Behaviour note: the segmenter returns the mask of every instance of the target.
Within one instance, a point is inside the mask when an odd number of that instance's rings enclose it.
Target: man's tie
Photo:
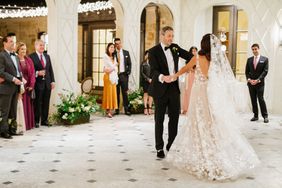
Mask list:
[[[170,48],[171,48],[171,46],[167,46],[163,49],[165,49],[165,51]]]
[[[13,51],[12,53],[11,51],[10,56],[16,56],[16,55]]]
[[[43,68],[45,68],[45,65],[42,54],[40,56],[40,61]]]
[[[257,63],[257,56],[254,56],[253,66],[256,71]]]

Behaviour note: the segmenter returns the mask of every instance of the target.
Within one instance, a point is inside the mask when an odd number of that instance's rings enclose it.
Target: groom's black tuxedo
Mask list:
[[[259,80],[259,83],[255,85],[251,85],[249,82],[248,85],[252,104],[253,114],[254,112],[254,117],[258,118],[258,112],[257,99],[258,99],[261,111],[261,113],[264,118],[268,118],[268,115],[265,101],[263,96],[264,92],[264,87],[265,83],[264,79],[268,72],[268,58],[263,56],[260,56],[255,69],[254,66],[253,62],[254,60],[254,56],[249,58],[248,58],[245,71],[246,79],[257,80]]]
[[[163,45],[159,44],[149,50],[149,59],[151,70],[153,96],[155,105],[155,133],[156,149],[158,150],[163,149],[164,145],[163,136],[163,127],[164,117],[167,107],[168,109],[169,122],[168,125],[168,140],[167,149],[169,149],[175,138],[177,134],[179,114],[180,110],[180,92],[178,82],[178,80],[170,83],[160,82],[159,77],[161,73],[165,76],[169,75],[169,63],[165,54],[165,49],[161,46]],[[188,61],[194,56],[190,53],[185,50],[181,48],[176,44],[172,43],[168,50],[170,50],[173,58],[174,68],[175,74],[178,70],[178,62],[180,57]]]
[[[153,96],[157,98],[159,98],[163,96],[168,88],[170,84],[166,83],[162,83],[158,81],[160,73],[161,74],[165,75],[169,75],[168,63],[162,47],[161,44],[159,44],[149,50],[149,60],[151,68],[152,83],[153,91]],[[189,61],[193,56],[192,54],[181,48],[176,44],[172,43],[174,44],[171,44],[170,49],[172,53],[174,61],[175,73],[178,71],[178,65],[179,57],[180,57]],[[176,86],[178,90],[179,94],[180,92],[179,87],[177,82]]]

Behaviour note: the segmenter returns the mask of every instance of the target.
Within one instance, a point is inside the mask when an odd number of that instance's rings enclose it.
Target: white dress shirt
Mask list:
[[[21,75],[20,74],[20,73],[18,65],[16,58],[16,56],[12,55],[13,56],[10,55],[11,51],[10,53],[7,49],[6,51],[10,56],[14,65],[16,69],[18,79]]]
[[[123,50],[121,49],[116,53],[119,53],[120,57],[119,68],[119,73],[121,73],[125,72],[124,57]]]
[[[165,46],[162,42],[161,45],[161,46],[163,50],[166,57],[167,62],[169,71],[169,75],[171,75],[175,74],[175,69],[173,56],[170,48],[166,50],[165,51]],[[162,79],[162,77],[165,75],[161,74],[159,76],[159,80],[162,84],[164,81]]]

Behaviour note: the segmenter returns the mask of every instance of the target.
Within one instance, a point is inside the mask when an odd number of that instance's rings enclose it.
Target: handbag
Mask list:
[[[36,97],[35,90],[34,89],[32,90],[30,95],[31,99],[35,99]]]

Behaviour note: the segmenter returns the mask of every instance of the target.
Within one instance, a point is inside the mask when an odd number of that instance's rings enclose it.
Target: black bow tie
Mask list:
[[[164,48],[166,52],[166,50],[172,47],[170,46],[168,46]]]
[[[16,56],[16,54],[12,52],[11,51],[10,56]]]

